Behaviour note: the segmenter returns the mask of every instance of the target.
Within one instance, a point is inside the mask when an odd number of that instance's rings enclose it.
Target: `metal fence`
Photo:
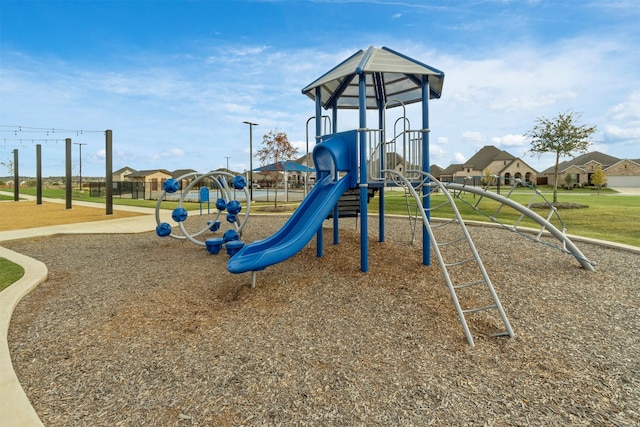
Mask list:
[[[123,198],[153,200],[157,200],[163,192],[159,185],[152,185],[152,183],[125,181],[113,182],[113,186],[112,193],[113,197]],[[277,195],[278,201],[289,202],[299,202],[306,196],[303,188],[292,188],[288,186],[285,188],[281,188],[277,189]],[[253,189],[253,200],[270,202],[275,200],[276,192],[276,188],[269,188]],[[89,185],[90,197],[106,197],[106,182],[91,182]],[[192,202],[200,202],[200,189],[208,183],[197,183],[184,198],[185,201]],[[178,201],[183,193],[177,192],[172,194],[165,193],[163,200]],[[218,198],[223,196],[222,192],[213,185],[211,188],[211,200],[215,201]],[[240,201],[244,201],[245,197],[244,191],[240,190],[233,190],[233,197]]]
[[[145,182],[138,182],[124,181],[122,182],[113,182],[112,195],[119,198],[144,199],[147,199],[145,192]],[[90,197],[106,197],[106,182],[90,182]]]

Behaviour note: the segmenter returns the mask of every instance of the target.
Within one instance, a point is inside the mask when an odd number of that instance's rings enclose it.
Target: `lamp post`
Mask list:
[[[231,157],[225,156],[226,162],[226,167],[228,173],[229,171],[229,158]]]
[[[247,121],[243,121],[243,123],[249,125],[250,131],[249,141],[250,149],[249,175],[250,195],[250,201],[253,201],[253,170],[252,161],[253,157],[252,142],[252,130],[253,126],[258,126],[258,124]]]
[[[88,144],[84,143],[73,143],[74,145],[78,145],[79,147],[79,190],[82,191],[82,146]]]

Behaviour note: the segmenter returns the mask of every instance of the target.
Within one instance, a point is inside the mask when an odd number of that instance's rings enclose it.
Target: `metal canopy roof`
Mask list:
[[[301,172],[306,172],[307,170],[310,172],[315,172],[315,168],[309,167],[309,168],[294,161],[279,161],[277,164],[273,163],[268,165],[253,169],[254,172],[274,171]]]
[[[444,72],[405,56],[386,47],[378,48],[371,46],[366,51],[360,50],[325,74],[303,89],[302,93],[315,100],[316,96],[316,88],[320,87],[322,104],[325,109],[331,108],[335,104],[337,108],[346,109],[359,109],[359,79],[355,77],[365,73],[366,83],[366,109],[377,109],[388,101],[393,100],[399,100],[405,104],[413,103],[422,101],[422,76],[428,76],[430,89],[429,98],[440,98],[444,79]]]

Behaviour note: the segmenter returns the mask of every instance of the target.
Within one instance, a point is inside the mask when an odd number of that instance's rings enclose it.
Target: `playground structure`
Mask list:
[[[316,184],[282,228],[271,237],[245,245],[232,255],[228,263],[230,273],[251,272],[251,286],[255,287],[257,272],[292,257],[316,235],[317,256],[323,256],[323,224],[329,217],[333,218],[333,244],[339,244],[338,221],[344,212],[339,211],[343,197],[357,195],[359,204],[355,211],[360,217],[360,263],[362,272],[368,272],[368,204],[372,194],[377,192],[379,204],[379,242],[385,242],[385,188],[403,187],[407,198],[407,208],[412,224],[412,240],[415,240],[416,224],[422,223],[422,261],[425,266],[431,265],[431,252],[435,253],[469,346],[475,346],[466,317],[474,313],[495,310],[504,328],[492,335],[513,337],[514,333],[492,283],[455,202],[462,193],[470,193],[497,201],[500,205],[496,212],[487,215],[492,221],[500,223],[498,216],[504,205],[514,209],[522,215],[515,225],[504,227],[524,235],[530,231],[519,228],[520,219],[527,216],[541,227],[535,239],[539,241],[542,234],[550,234],[562,243],[561,250],[575,257],[585,269],[593,271],[594,263],[590,262],[560,229],[548,220],[558,212],[550,205],[550,215],[545,219],[528,207],[515,202],[508,197],[521,182],[515,182],[507,197],[489,191],[489,186],[478,188],[461,183],[442,183],[429,174],[429,126],[428,101],[441,96],[444,77],[443,72],[386,48],[371,48],[359,51],[304,88],[302,92],[315,101],[316,144],[312,150],[316,172]],[[357,129],[338,132],[338,109],[358,109],[359,125]],[[412,129],[406,113],[406,105],[420,102],[422,122],[420,129]],[[452,219],[432,224],[431,217],[434,212],[445,206],[453,215]],[[402,114],[393,124],[391,132],[387,128],[387,109],[402,107]],[[331,109],[331,133],[322,134],[323,119],[322,108]],[[367,128],[367,110],[377,110],[378,128]],[[444,203],[431,207],[431,197],[434,192],[444,195]],[[437,231],[447,229],[450,237],[452,226],[456,236],[443,241]],[[472,299],[462,295],[473,291]],[[474,208],[478,211],[479,199]],[[541,195],[537,191],[534,199]]]
[[[155,215],[157,225],[156,232],[158,236],[187,240],[199,246],[205,247],[210,253],[217,254],[225,243],[228,255],[234,254],[245,244],[240,239],[242,231],[249,218],[251,200],[246,182],[243,176],[238,176],[222,171],[211,171],[206,173],[191,172],[174,179],[168,179],[163,184],[163,190],[158,198]],[[206,221],[206,226],[191,232],[186,229],[185,222],[188,218],[188,211],[182,206],[192,189],[206,180],[210,181],[221,196],[215,202],[215,209],[212,219]],[[173,210],[172,218],[178,225],[181,234],[174,232],[170,224],[161,221],[160,214],[161,204],[166,194],[177,193],[180,189],[180,193],[178,207]],[[200,215],[203,216],[203,203],[207,202],[207,215],[211,215],[210,202],[209,198],[210,190],[206,186],[199,189]],[[207,232],[217,233],[221,228],[222,222],[220,218],[226,210],[226,222],[230,224],[231,228],[225,231],[222,237],[213,237],[203,236]],[[243,191],[246,207],[244,216],[240,217],[242,205],[234,196],[235,191]],[[180,188],[180,183],[184,180],[191,180],[184,190]]]

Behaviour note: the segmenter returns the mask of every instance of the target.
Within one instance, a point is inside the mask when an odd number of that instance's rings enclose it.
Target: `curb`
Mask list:
[[[23,277],[13,284],[0,292],[0,365],[1,369],[0,374],[0,410],[3,425],[12,426],[44,426],[32,406],[16,376],[11,360],[8,343],[8,332],[12,314],[19,301],[37,286],[46,280],[48,275],[47,267],[41,262],[0,246],[0,256],[22,266],[25,271]]]

